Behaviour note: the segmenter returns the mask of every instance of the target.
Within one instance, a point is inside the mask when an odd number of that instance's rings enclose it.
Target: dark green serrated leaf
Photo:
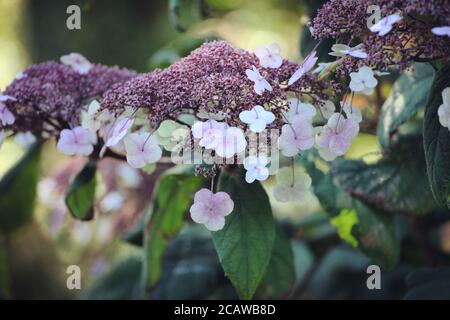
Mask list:
[[[223,172],[219,181],[219,190],[228,193],[234,202],[234,211],[226,217],[226,223],[223,229],[212,233],[214,242],[220,261],[225,272],[233,284],[241,299],[251,299],[259,285],[265,273],[271,257],[275,239],[275,224],[269,200],[265,191],[258,181],[251,184],[245,183],[242,171],[239,169],[231,173]]]
[[[91,220],[94,216],[94,209],[93,207],[95,199],[96,179],[97,166],[95,162],[89,160],[81,171],[77,174],[66,192],[65,201],[67,207],[74,218],[85,221]]]
[[[425,112],[424,119],[423,134],[425,155],[428,177],[431,189],[435,199],[440,206],[449,208],[450,204],[448,200],[450,193],[450,132],[448,128],[442,126],[439,122],[439,118],[437,113],[439,106],[443,103],[442,98],[442,92],[446,87],[450,87],[450,65],[447,65],[437,73],[430,91]]]
[[[266,297],[270,298],[280,298],[289,291],[295,280],[295,271],[293,250],[289,240],[279,226],[276,232],[276,237],[274,247],[271,258],[264,277],[261,284],[261,290]]]
[[[27,152],[17,164],[4,175],[0,182],[0,232],[7,233],[12,232],[24,225],[31,219],[34,208],[38,178],[41,143],[37,141]]]
[[[383,105],[379,120],[378,121],[377,134],[381,146],[386,149],[391,145],[391,137],[398,129],[402,125],[415,116],[418,110],[424,107],[434,74],[434,70],[429,64],[421,63],[415,63],[412,71],[407,71],[396,80],[390,95]]]
[[[325,174],[317,168],[315,161],[321,161],[312,153],[305,153],[301,161],[308,173],[311,175],[313,183],[313,190],[326,211],[333,217],[339,217],[341,214],[349,211],[354,214],[356,219],[351,219],[352,227],[347,230],[342,230],[342,225],[338,224],[341,228],[340,232],[348,239],[356,239],[357,243],[353,240],[350,241],[362,252],[368,256],[383,269],[391,269],[397,264],[400,254],[400,245],[394,231],[394,225],[392,216],[388,216],[377,210],[366,205],[346,192],[338,185],[333,180],[330,174]]]
[[[433,199],[426,175],[426,166],[422,151],[421,140],[416,137],[403,137],[399,142],[398,150],[374,164],[368,164],[359,160],[348,160],[341,158],[334,161],[331,167],[331,174],[343,189],[363,202],[378,209],[395,214],[415,214],[419,215],[428,213],[437,206]]]
[[[162,256],[169,242],[178,232],[184,224],[184,216],[192,201],[195,192],[199,189],[203,182],[203,178],[198,176],[194,176],[187,174],[168,174],[161,177],[159,184],[155,191],[153,198],[153,205],[149,212],[144,233],[144,246],[145,254],[143,276],[144,284],[146,288],[150,288],[154,286],[160,278],[162,271]]]
[[[439,268],[426,268],[415,271],[409,274],[406,279],[407,291],[404,299],[411,300],[424,299],[443,300],[441,299],[450,300],[450,268],[446,267],[441,267]]]

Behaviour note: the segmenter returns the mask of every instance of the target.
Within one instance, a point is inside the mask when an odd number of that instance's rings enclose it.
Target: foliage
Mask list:
[[[434,197],[440,206],[449,208],[449,203],[448,198],[450,194],[450,165],[448,160],[450,157],[450,133],[448,129],[440,125],[437,110],[442,103],[442,90],[450,86],[450,66],[446,65],[436,75],[428,97],[427,105],[425,111],[423,132],[425,155],[428,177]]]
[[[398,130],[400,126],[415,116],[419,110],[424,108],[434,75],[434,71],[431,65],[424,63],[416,63],[411,71],[407,71],[400,76],[393,85],[390,95],[383,105],[381,114],[378,120],[377,132],[380,144],[384,149],[390,146],[392,137]]]
[[[144,286],[150,288],[154,286],[161,276],[162,270],[162,256],[167,247],[170,239],[174,237],[184,224],[184,216],[188,208],[192,201],[192,197],[195,191],[201,186],[203,179],[189,174],[165,174],[160,180],[157,188],[154,194],[151,208],[149,209],[146,217],[144,233],[144,250],[145,254],[144,263],[143,276]]]
[[[76,175],[66,193],[65,200],[68,209],[72,216],[77,219],[84,220],[84,221],[93,219],[94,215],[94,207],[96,184],[96,180],[97,164],[93,161],[88,161],[82,170]]]
[[[234,201],[234,210],[226,219],[225,227],[221,230],[213,233],[213,238],[220,260],[225,272],[235,287],[240,297],[244,299],[251,299],[265,273],[271,257],[275,241],[275,225],[270,204],[267,195],[259,182],[255,182],[251,184],[246,184],[241,170],[230,172],[223,172],[219,182],[219,190],[227,192]]]
[[[41,144],[42,143],[38,142],[33,145],[17,164],[4,175],[0,182],[0,232],[5,233],[9,233],[14,231],[24,225],[31,219],[34,208],[35,202],[39,171],[39,164]]]

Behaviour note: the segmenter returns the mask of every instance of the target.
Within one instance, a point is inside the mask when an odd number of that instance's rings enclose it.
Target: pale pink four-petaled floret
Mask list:
[[[136,132],[130,134],[126,136],[124,142],[126,153],[127,161],[132,167],[137,168],[142,168],[149,164],[154,163],[161,159],[162,151],[158,143],[156,136],[151,134],[148,132]]]
[[[274,43],[273,43],[271,44],[270,44],[265,47],[259,48],[255,50],[255,54],[259,59],[261,66],[265,67],[266,68],[279,68],[282,64],[283,60],[280,54],[280,49],[278,45]]]
[[[316,143],[319,149],[319,153],[323,159],[329,161],[333,160],[337,157],[343,155],[349,148],[354,137],[356,137],[359,131],[359,127],[358,123],[350,118],[346,119],[342,114],[336,113],[330,117],[327,123],[322,129],[322,131],[316,137]]]
[[[61,153],[72,156],[75,155],[85,156],[89,156],[93,152],[97,139],[94,133],[88,129],[81,127],[76,127],[72,129],[65,129],[61,131],[60,137],[57,144],[57,148]]]
[[[284,156],[290,157],[294,156],[300,152],[307,150],[313,147],[314,143],[314,131],[311,123],[307,120],[298,117],[298,118],[293,119],[290,123],[283,125],[281,134],[279,138],[279,148],[281,152]]]
[[[0,95],[0,125],[4,127],[10,125],[11,125],[15,122],[15,118],[14,116],[3,102],[9,101],[15,101],[16,99],[10,96],[6,95]]]
[[[197,223],[204,224],[207,229],[211,231],[217,231],[222,229],[225,224],[225,217],[233,211],[234,207],[234,203],[228,194],[224,192],[220,192],[214,193],[204,187],[196,193],[194,198],[194,202],[190,209],[191,218]]]

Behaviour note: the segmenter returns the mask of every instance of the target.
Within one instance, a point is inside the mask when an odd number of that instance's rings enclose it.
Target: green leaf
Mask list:
[[[113,300],[136,299],[141,299],[139,287],[140,283],[140,278],[142,266],[142,259],[139,257],[130,257],[125,260],[121,261],[105,274],[96,279],[82,294],[81,299],[92,300]]]
[[[399,128],[403,124],[415,116],[419,109],[425,106],[427,95],[430,89],[433,76],[434,76],[434,70],[429,64],[421,63],[415,63],[413,71],[407,71],[397,79],[392,89],[391,94],[382,107],[377,129],[377,133],[380,143],[383,148],[388,148],[391,143],[391,137]]]
[[[204,15],[203,0],[169,0],[169,17],[171,22],[174,26],[179,32],[186,32],[189,27],[193,24],[201,21]]]
[[[160,278],[162,271],[162,256],[169,242],[178,232],[184,224],[184,217],[193,199],[193,195],[201,186],[203,182],[203,178],[199,176],[195,176],[188,174],[166,174],[160,178],[159,184],[153,196],[153,205],[149,211],[149,215],[145,224],[144,239],[145,254],[143,279],[145,286],[150,288],[154,286]]]
[[[12,232],[24,225],[31,219],[34,208],[39,171],[39,166],[41,143],[38,142],[33,145],[17,164],[6,173],[0,182],[0,232],[7,233]]]
[[[423,135],[424,141],[425,156],[429,181],[432,192],[438,204],[443,207],[449,207],[449,203],[448,198],[450,194],[450,132],[448,128],[441,126],[437,112],[439,106],[443,103],[442,98],[442,92],[446,87],[450,87],[450,65],[447,65],[436,74],[428,99],[424,117]]]
[[[3,243],[0,241],[1,246],[0,247],[0,300],[4,299],[11,298],[10,274],[9,267],[7,259],[6,251]]]
[[[353,209],[351,210],[347,209],[343,209],[340,214],[334,217],[330,220],[331,224],[335,226],[338,230],[338,233],[340,237],[356,248],[358,245],[358,240],[351,234],[353,227],[359,223],[357,212]]]
[[[268,298],[280,298],[289,291],[295,280],[295,273],[294,256],[291,244],[289,240],[279,226],[277,229],[274,247],[271,258],[261,285],[261,289]]]
[[[242,171],[238,169],[232,173],[224,172],[219,181],[219,190],[228,193],[234,202],[234,211],[226,217],[226,223],[223,229],[212,233],[214,242],[220,261],[225,272],[233,284],[239,296],[243,299],[251,299],[259,285],[265,273],[271,257],[275,239],[275,224],[269,200],[265,191],[258,181],[248,185],[244,180]]]
[[[399,260],[400,250],[399,242],[394,231],[394,227],[393,218],[377,210],[366,205],[346,192],[338,185],[333,180],[330,174],[326,174],[317,167],[324,164],[312,153],[305,153],[301,161],[308,173],[311,175],[313,183],[313,190],[320,202],[331,217],[336,217],[345,210],[350,210],[356,214],[356,218],[351,219],[347,221],[352,227],[344,226],[339,224],[344,240],[350,240],[350,244],[355,244],[350,235],[357,240],[357,248],[371,258],[384,269],[390,269],[394,267]],[[338,221],[342,223],[342,220],[333,220]]]
[[[96,179],[96,175],[97,167],[96,162],[89,160],[84,167],[73,180],[66,193],[65,200],[67,207],[74,218],[86,221],[91,220],[94,215],[94,209],[93,207],[95,199]]]
[[[238,298],[229,281],[225,277],[221,266],[217,257],[210,233],[203,225],[195,224],[186,224],[183,228],[170,243],[164,255],[164,268],[160,279],[152,292],[152,299],[173,300],[210,299],[214,299],[215,296],[222,299],[229,298]],[[224,289],[232,295],[222,295]]]
[[[408,300],[428,299],[437,300],[450,300],[450,268],[446,267],[439,268],[424,268],[413,272],[406,277],[407,292],[404,298]]]
[[[391,154],[374,164],[367,164],[363,161],[357,160],[346,160],[341,158],[334,161],[331,167],[331,174],[343,189],[366,204],[390,213],[415,214],[419,215],[428,213],[436,207],[429,186],[426,174],[426,166],[422,151],[421,140],[416,137],[401,137],[400,141]]]

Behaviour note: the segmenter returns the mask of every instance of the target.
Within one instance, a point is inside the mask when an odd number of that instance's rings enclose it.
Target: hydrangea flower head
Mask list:
[[[222,229],[225,224],[225,217],[233,211],[234,207],[234,203],[228,194],[224,192],[220,192],[214,193],[204,187],[196,193],[194,199],[194,203],[190,208],[190,212],[192,220],[200,224],[204,224],[207,229],[211,231],[217,231]]]

